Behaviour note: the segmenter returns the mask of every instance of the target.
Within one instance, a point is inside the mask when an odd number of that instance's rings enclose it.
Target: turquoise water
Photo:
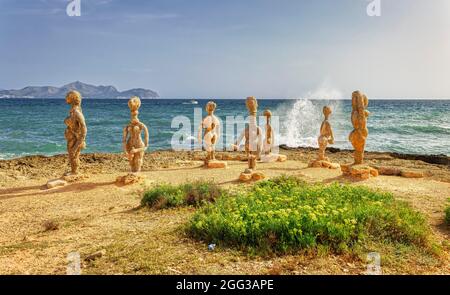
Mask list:
[[[368,121],[369,133],[366,150],[377,151],[387,151],[417,154],[441,154],[450,155],[450,100],[371,100],[369,107],[371,114]],[[65,153],[64,120],[69,110],[64,100],[38,99],[0,99],[0,159],[14,158],[26,155],[51,155]],[[260,115],[265,108],[271,109],[274,116],[279,116],[279,130],[277,140],[279,144],[286,144],[290,146],[317,146],[316,141],[323,116],[321,112],[323,106],[329,104],[333,110],[331,121],[336,139],[335,147],[344,148],[351,148],[347,138],[352,129],[350,121],[351,106],[350,101],[315,101],[303,100],[259,100]],[[122,127],[129,121],[129,112],[126,100],[87,100],[83,100],[83,110],[88,127],[87,148],[84,152],[121,152]],[[203,110],[207,100],[200,100],[198,105],[189,104],[187,100],[170,100],[143,100],[139,119],[150,127],[150,150],[170,149],[172,136],[181,128],[177,124],[172,128],[172,122],[175,116],[187,116],[191,121],[191,132],[184,132],[185,143],[191,143],[196,137],[198,122],[194,122],[194,108]],[[226,116],[246,116],[245,100],[216,100],[217,106],[216,115],[226,122]],[[242,128],[241,124],[235,130],[223,127],[223,142],[231,142]]]

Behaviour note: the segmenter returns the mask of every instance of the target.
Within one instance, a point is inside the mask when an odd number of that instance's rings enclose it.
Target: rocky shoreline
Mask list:
[[[10,179],[40,179],[60,176],[69,169],[67,155],[44,156],[38,155],[6,160],[0,160],[0,183],[5,184]],[[421,171],[428,177],[439,181],[450,182],[450,158],[443,155],[411,155],[385,152],[366,152],[366,161],[368,165],[398,167]],[[191,151],[181,151],[177,152],[168,150],[146,153],[142,170],[147,171],[185,167],[193,167],[202,165],[201,161],[205,156],[205,152]],[[129,172],[129,162],[122,153],[93,153],[80,155],[81,165],[81,172],[89,174],[108,174],[114,172]],[[306,163],[316,158],[318,149],[305,147],[291,148],[280,145],[280,153],[285,155],[291,160]],[[328,148],[326,153],[333,162],[344,164],[353,162],[353,154],[351,150],[343,150],[335,148]],[[217,152],[217,159],[229,161],[246,161],[245,154],[241,152]]]

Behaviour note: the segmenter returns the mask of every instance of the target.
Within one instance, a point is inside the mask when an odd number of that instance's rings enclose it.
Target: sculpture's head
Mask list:
[[[78,91],[72,90],[66,94],[66,103],[72,105],[77,105],[77,106],[81,105],[82,98],[80,93]]]
[[[330,117],[329,116],[332,112],[331,108],[328,106],[324,106],[323,109],[323,113],[326,118]]]
[[[366,96],[360,91],[354,91],[352,94],[352,109],[355,110],[360,108],[364,108],[366,103],[365,102],[366,99],[368,105],[368,100]]]
[[[252,96],[253,97],[247,97],[246,102],[246,106],[251,116],[252,115],[256,115],[257,111],[258,105],[256,98]]]
[[[271,111],[267,109],[266,109],[263,114],[266,118],[267,116],[267,119],[270,119],[272,115]]]
[[[215,102],[211,101],[209,101],[206,105],[205,110],[206,108],[207,113],[211,115],[215,110],[217,105],[216,104]]]
[[[364,94],[363,97],[363,103],[365,108],[369,107],[368,106],[369,101],[367,96]]]
[[[141,101],[139,97],[135,96],[133,98],[132,96],[128,102],[128,106],[130,110],[132,115],[134,115],[134,116],[138,114],[138,111],[141,105]]]

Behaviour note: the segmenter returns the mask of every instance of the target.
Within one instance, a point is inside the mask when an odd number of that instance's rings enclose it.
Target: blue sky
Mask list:
[[[81,0],[81,17],[68,17],[65,10],[69,0],[0,0],[0,89],[20,88],[30,85],[50,85],[59,86],[77,80],[94,84],[113,85],[122,90],[138,87],[150,88],[159,92],[162,97],[199,98],[241,98],[251,95],[266,98],[348,98],[353,90],[361,89],[371,97],[384,98],[450,98],[450,0],[381,0],[381,17],[369,17],[366,13],[367,0],[124,0]]]

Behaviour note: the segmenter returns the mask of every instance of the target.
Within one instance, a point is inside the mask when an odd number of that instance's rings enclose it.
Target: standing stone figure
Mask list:
[[[139,111],[138,111],[141,105],[140,97],[131,97],[128,103],[131,113],[131,119],[129,123],[123,130],[123,140],[122,140],[124,152],[128,159],[131,167],[131,172],[134,173],[140,172],[143,162],[144,154],[148,147],[149,138],[149,134],[147,126],[139,121],[138,117]],[[141,134],[143,130],[144,134],[144,140],[143,142]]]
[[[354,130],[350,133],[349,138],[350,142],[354,148],[354,164],[362,164],[364,159],[364,152],[366,141],[368,134],[367,123],[367,119],[370,114],[366,109],[368,105],[368,97],[359,91],[352,92],[352,111],[351,120]]]
[[[263,179],[264,175],[261,173],[253,172],[256,168],[256,161],[260,158],[262,150],[262,130],[257,124],[257,112],[258,104],[256,98],[252,97],[248,97],[246,100],[246,106],[248,110],[249,114],[249,120],[248,124],[238,139],[233,146],[234,150],[237,150],[238,147],[243,138],[245,137],[245,149],[248,159],[248,168],[241,174],[240,179],[244,181]]]
[[[354,164],[341,165],[341,169],[344,175],[360,180],[365,180],[371,177],[376,177],[380,174],[377,169],[368,165],[363,165],[364,157],[364,152],[366,141],[368,135],[367,120],[370,114],[366,109],[368,105],[368,97],[359,91],[352,92],[352,111],[351,120],[354,130],[349,134],[349,139],[354,149]]]
[[[318,143],[319,147],[317,159],[310,162],[308,167],[337,169],[341,166],[337,163],[331,163],[328,157],[325,156],[326,149],[328,144],[334,144],[334,137],[331,125],[328,120],[332,112],[330,106],[325,106],[323,109],[323,113],[325,118],[321,125],[320,130],[320,134],[318,138]]]
[[[334,144],[334,139],[333,132],[331,126],[331,125],[328,120],[332,112],[330,107],[326,105],[323,109],[323,113],[325,118],[321,125],[320,131],[320,135],[318,139],[319,150],[318,155],[318,160],[322,160],[329,161],[329,160],[325,155],[326,149],[328,144]]]
[[[269,155],[272,151],[273,144],[275,139],[274,140],[275,133],[274,135],[273,130],[271,124],[271,120],[272,114],[270,110],[265,110],[263,114],[266,118],[265,135],[265,137],[263,145],[263,151],[265,155]]]
[[[269,109],[265,110],[263,114],[266,118],[265,133],[265,137],[263,143],[263,154],[261,157],[261,162],[267,163],[272,162],[283,162],[287,160],[287,158],[285,155],[277,154],[273,153],[273,149],[275,142],[275,138],[276,134],[274,129],[273,128],[271,123],[272,113]]]
[[[198,131],[198,139],[200,143],[203,143],[207,152],[207,156],[205,160],[205,164],[208,165],[209,162],[215,160],[215,146],[219,139],[220,135],[220,123],[218,118],[214,114],[216,107],[216,103],[209,101],[206,106],[206,110],[208,114],[203,120],[200,125]],[[203,129],[205,129],[203,140],[202,141],[202,137]]]
[[[66,172],[66,176],[77,175],[80,164],[80,160],[79,157],[82,149],[86,149],[86,143],[85,141],[87,132],[87,128],[85,123],[85,119],[82,112],[81,105],[82,98],[80,93],[76,91],[69,91],[66,96],[66,100],[67,104],[71,105],[69,115],[64,121],[67,127],[65,131],[65,137],[67,141],[67,149],[70,163],[71,167],[71,172],[67,173]]]

